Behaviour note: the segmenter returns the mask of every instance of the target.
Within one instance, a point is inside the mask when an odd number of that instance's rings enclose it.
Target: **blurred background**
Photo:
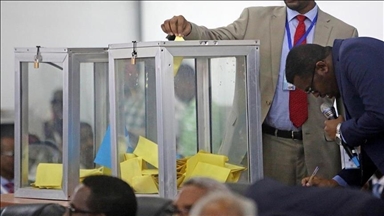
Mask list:
[[[133,41],[164,41],[166,36],[162,31],[160,27],[164,20],[176,15],[184,15],[189,21],[212,28],[227,25],[237,19],[245,7],[258,6],[284,5],[283,1],[152,1],[94,1],[63,1],[59,2],[51,1],[1,1],[1,110],[14,110],[14,47],[34,47],[38,45],[44,47],[106,47],[110,44],[125,43]],[[384,40],[384,1],[318,1],[317,3],[321,9],[357,28],[360,36],[369,36]],[[46,82],[49,91],[40,92],[42,98],[52,98],[52,94],[57,88],[56,83]],[[39,103],[40,110],[50,110],[50,103]],[[88,97],[85,92],[82,97]],[[217,101],[221,104],[227,101]],[[41,111],[40,115],[47,112]]]

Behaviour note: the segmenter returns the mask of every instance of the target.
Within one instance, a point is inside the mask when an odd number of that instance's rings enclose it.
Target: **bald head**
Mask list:
[[[208,216],[257,216],[256,206],[254,202],[242,196],[236,195],[232,193],[226,192],[215,192],[210,194],[209,194],[198,201],[191,210],[190,215],[193,216],[197,216],[201,215]]]

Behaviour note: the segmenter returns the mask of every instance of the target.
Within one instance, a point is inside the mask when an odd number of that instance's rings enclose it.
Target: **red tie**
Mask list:
[[[302,126],[307,119],[308,117],[308,109],[307,94],[303,91],[296,88],[295,90],[290,91],[289,100],[290,119],[292,122],[294,126],[298,128]],[[306,17],[303,15],[298,15],[296,18],[298,19],[299,23],[296,29],[296,31],[294,37],[294,45],[297,45],[296,44],[305,33],[306,29],[304,21],[305,21]],[[304,39],[302,43],[302,44],[306,44],[306,39]]]
[[[14,183],[12,182],[8,182],[8,183],[4,185],[8,192],[9,193],[14,193]]]

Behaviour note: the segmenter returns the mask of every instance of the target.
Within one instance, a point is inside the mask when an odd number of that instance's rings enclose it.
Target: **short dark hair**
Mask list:
[[[190,65],[186,64],[181,64],[179,68],[177,73],[174,78],[175,80],[175,82],[179,80],[184,80],[182,79],[190,80],[194,80],[195,78],[195,71]]]
[[[8,123],[6,124],[1,124],[0,127],[0,137],[2,138],[7,137],[14,138],[14,124],[12,123]]]
[[[59,90],[56,90],[53,94],[51,101],[51,104],[59,103],[62,104],[63,102],[63,90],[61,89],[57,89]]]
[[[292,48],[288,54],[286,62],[286,66],[285,70],[287,82],[293,83],[294,77],[298,76],[302,78],[311,77],[314,72],[315,66],[317,62],[323,60],[328,56],[332,49],[331,47],[324,47],[317,44],[303,44]]]
[[[90,196],[86,202],[91,211],[103,213],[107,216],[132,216],[136,215],[137,209],[137,202],[135,194],[133,190],[128,183],[116,177],[109,176],[103,175],[96,175],[92,176],[88,176],[83,180],[82,184],[89,188],[90,188],[91,192]]]

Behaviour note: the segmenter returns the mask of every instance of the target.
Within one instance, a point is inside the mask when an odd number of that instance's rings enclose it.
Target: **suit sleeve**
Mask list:
[[[199,26],[191,22],[192,29],[190,34],[184,38],[187,40],[240,40],[244,39],[244,36],[246,32],[249,20],[249,9],[247,8],[243,10],[243,11],[239,18],[231,24],[225,27],[222,27],[214,29],[209,29],[203,26]]]
[[[382,103],[384,100],[383,88],[384,72],[383,74],[384,68],[382,62],[384,62],[384,47],[382,43],[363,43],[361,44],[356,44],[346,47],[340,56],[340,62],[344,62],[342,65],[344,71],[349,82],[355,87],[356,93],[361,99],[364,106],[364,112],[360,117],[356,117],[344,122],[341,127],[342,134],[345,139],[347,144],[351,146],[359,146],[367,140],[380,136],[384,131],[384,109]],[[383,50],[379,51],[382,46]]]

